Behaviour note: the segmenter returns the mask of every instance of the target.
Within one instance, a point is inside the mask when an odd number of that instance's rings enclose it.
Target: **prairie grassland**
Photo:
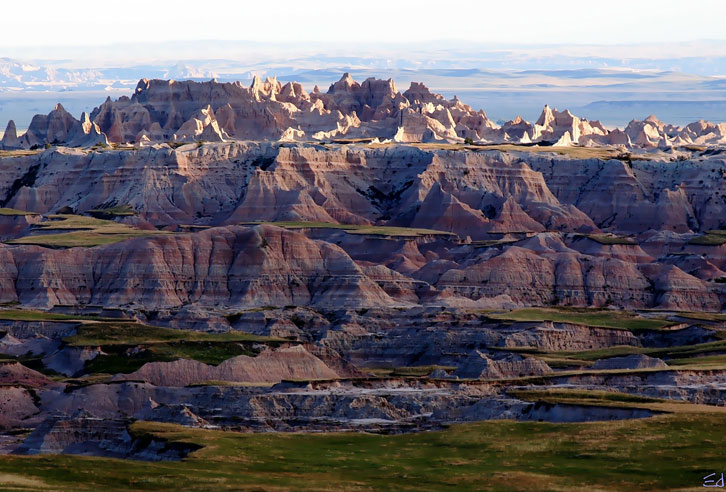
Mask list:
[[[0,463],[0,477],[9,477],[12,490],[50,489],[59,491],[110,490],[172,490],[201,491],[214,490],[411,491],[426,490],[555,491],[585,489],[600,490],[668,490],[700,489],[703,477],[723,468],[724,433],[717,431],[726,425],[726,414],[699,409],[641,419],[569,424],[534,422],[493,421],[459,425],[440,431],[398,435],[378,435],[361,433],[283,434],[250,434],[186,428],[170,424],[136,422],[131,432],[138,437],[152,436],[170,441],[193,443],[204,446],[181,462],[145,462],[64,455],[4,456]],[[619,407],[629,402],[615,401]]]

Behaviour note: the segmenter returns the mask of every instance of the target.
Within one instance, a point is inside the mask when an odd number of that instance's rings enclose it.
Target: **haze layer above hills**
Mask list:
[[[602,120],[605,125],[623,125],[632,117],[643,118],[652,113],[673,124],[683,124],[700,119],[718,120],[726,100],[725,83],[718,77],[726,72],[723,43],[715,42],[687,43],[682,45],[590,46],[469,46],[441,43],[414,49],[407,45],[327,48],[309,45],[283,50],[281,46],[231,42],[221,43],[190,42],[149,48],[134,45],[78,50],[53,50],[17,49],[0,61],[0,121],[15,120],[21,130],[26,128],[32,115],[59,101],[74,114],[90,112],[100,98],[127,94],[140,78],[187,79],[251,82],[253,75],[276,75],[281,82],[296,80],[310,90],[316,84],[323,87],[343,71],[360,80],[384,73],[403,85],[415,80],[424,80],[436,91],[449,98],[456,94],[477,109],[485,109],[493,120],[509,120],[520,114],[526,119],[535,119],[541,106],[567,107],[585,117]],[[185,52],[184,60],[172,53]]]

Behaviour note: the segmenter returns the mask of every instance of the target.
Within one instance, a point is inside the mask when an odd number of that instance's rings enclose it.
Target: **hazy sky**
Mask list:
[[[30,2],[5,2],[3,6],[3,26],[0,30],[0,56],[13,57],[13,47],[78,45],[89,46],[117,43],[152,43],[164,41],[208,39],[293,43],[298,42],[324,42],[333,45],[343,42],[419,42],[445,39],[507,44],[556,43],[592,44],[612,44],[695,40],[700,39],[726,39],[726,0],[659,0],[610,0],[599,2],[543,0],[489,1],[420,0],[416,1],[374,0],[312,2],[284,0],[247,2],[238,0],[184,1],[127,0],[116,2],[34,0]]]

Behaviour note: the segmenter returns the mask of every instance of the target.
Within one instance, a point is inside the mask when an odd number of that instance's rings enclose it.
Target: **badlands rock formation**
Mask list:
[[[719,311],[726,300],[724,245],[698,239],[710,230],[725,228],[726,165],[720,155],[694,151],[685,159],[673,160],[666,154],[655,154],[647,160],[577,159],[550,153],[421,149],[406,144],[381,146],[220,142],[171,148],[163,144],[139,150],[96,151],[55,147],[32,155],[0,157],[0,205],[47,214],[70,210],[82,214],[96,209],[124,204],[138,215],[118,218],[144,230],[162,228],[168,233],[94,248],[50,249],[36,246],[2,245],[3,266],[0,272],[0,301],[47,307],[63,304],[164,307],[191,305],[236,307],[292,304],[355,306],[429,304],[496,308],[549,304]],[[33,233],[40,216],[4,216],[6,240]],[[278,221],[342,224],[336,228],[280,229]],[[407,237],[387,227],[432,229]],[[345,227],[367,227],[372,232],[360,234]],[[189,227],[213,228],[195,233]],[[254,226],[253,221],[267,221],[271,224]]]
[[[307,92],[300,84],[257,79],[250,85],[142,80],[131,97],[109,100],[77,121],[59,105],[48,115],[37,116],[23,136],[9,123],[0,154],[0,385],[0,451],[21,453],[66,452],[146,459],[181,459],[189,450],[131,437],[126,426],[135,419],[249,431],[352,430],[403,432],[483,419],[579,421],[649,417],[652,410],[531,402],[521,390],[598,390],[712,405],[726,402],[726,367],[722,363],[726,285],[726,163],[723,157],[724,126],[701,122],[678,129],[650,117],[617,131],[547,106],[535,124],[517,118],[500,126],[455,98],[449,101],[418,83],[400,93],[393,82],[369,79],[359,84],[347,74],[327,90]],[[460,145],[466,138],[483,145]],[[500,141],[519,145],[485,146]]]
[[[329,430],[361,430],[391,432],[437,428],[446,423],[498,418],[566,421],[642,417],[650,415],[648,411],[627,412],[620,409],[544,406],[521,400],[509,394],[510,390],[539,389],[614,390],[631,394],[716,405],[726,400],[726,370],[669,366],[660,359],[641,355],[600,359],[590,368],[573,358],[570,366],[549,366],[536,351],[537,345],[561,354],[593,349],[606,355],[609,348],[667,352],[669,347],[689,342],[695,351],[702,343],[715,341],[724,327],[722,321],[700,328],[696,319],[668,330],[631,332],[620,328],[600,328],[590,333],[591,327],[569,323],[501,321],[470,309],[438,308],[309,309],[288,307],[245,310],[225,321],[226,328],[244,328],[251,334],[263,336],[288,323],[298,331],[284,346],[264,348],[258,355],[233,357],[215,366],[188,359],[147,363],[137,370],[109,377],[94,373],[89,363],[71,379],[55,381],[17,363],[4,364],[1,373],[0,404],[2,429],[35,428],[34,433],[10,446],[16,453],[81,452],[124,457],[122,442],[126,441],[125,426],[129,419],[155,420],[199,427],[216,426],[250,431]],[[35,321],[4,321],[2,328],[17,343],[32,346],[40,331],[56,342],[34,350],[48,360],[70,348],[68,336],[84,326],[76,322],[46,323],[41,330]],[[388,367],[423,370],[424,377],[372,376],[373,370]],[[331,354],[363,371],[351,378],[333,369]],[[162,310],[155,315],[156,325],[175,324],[184,311]],[[114,345],[103,345],[89,362],[117,359],[107,353]],[[142,345],[127,348],[130,360],[150,347]],[[528,352],[509,352],[511,347],[528,348]]]
[[[142,380],[157,386],[187,386],[191,384],[213,381],[222,381],[256,383],[276,383],[288,379],[318,380],[323,379],[337,379],[338,375],[317,358],[298,345],[273,351],[268,350],[254,357],[242,355],[225,361],[217,366],[211,366],[200,362],[181,359],[173,362],[154,362],[146,364],[140,369],[130,374],[117,376],[115,380]]]
[[[613,146],[644,149],[668,148],[686,145],[726,145],[726,125],[699,121],[682,128],[664,124],[652,115],[643,121],[634,120],[624,129],[607,129],[599,122],[579,118],[566,110],[560,112],[546,105],[536,123],[530,123],[518,117],[500,126],[491,121],[484,112],[475,110],[455,97],[450,100],[432,92],[423,84],[414,82],[406,91],[400,93],[392,80],[367,79],[359,84],[347,72],[324,93],[316,87],[309,93],[297,82],[280,83],[275,77],[263,80],[256,76],[249,87],[234,83],[205,82],[141,79],[131,97],[124,96],[115,101],[109,99],[78,121],[59,104],[47,115],[35,115],[25,135],[17,138],[13,121],[8,124],[0,149],[31,148],[47,144],[80,147],[112,143],[146,145],[156,142],[166,142],[246,140],[323,141],[333,139],[376,139],[400,142],[451,142],[540,144],[559,146]]]

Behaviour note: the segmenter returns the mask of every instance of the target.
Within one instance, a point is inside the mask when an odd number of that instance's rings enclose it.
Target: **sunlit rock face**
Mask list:
[[[297,82],[281,83],[274,77],[263,80],[256,76],[248,88],[238,82],[230,83],[141,79],[131,97],[123,96],[114,101],[109,98],[89,115],[85,114],[78,121],[59,104],[48,115],[35,115],[26,134],[18,137],[11,121],[0,145],[3,149],[25,148],[59,144],[77,147],[125,143],[143,145],[159,142],[250,140],[306,141],[338,139],[376,139],[400,142],[489,143],[545,144],[558,147],[581,146],[613,146],[618,148],[647,150],[687,145],[721,145],[726,143],[726,126],[700,120],[682,128],[666,124],[651,116],[642,121],[633,120],[625,129],[607,129],[598,121],[590,121],[575,116],[568,110],[559,111],[546,105],[534,124],[518,117],[500,126],[491,121],[483,111],[474,109],[455,97],[450,100],[432,92],[422,83],[413,82],[407,90],[400,92],[393,81],[370,78],[359,84],[347,72],[324,93],[317,88],[309,93]]]

